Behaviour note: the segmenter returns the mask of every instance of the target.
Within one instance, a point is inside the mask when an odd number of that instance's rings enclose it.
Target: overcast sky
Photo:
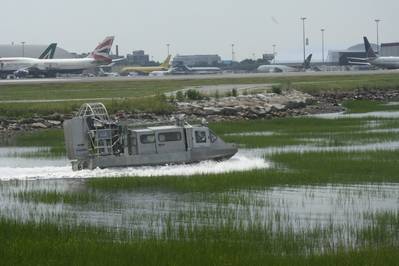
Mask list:
[[[154,0],[147,1],[129,0],[34,0],[1,0],[1,11],[2,28],[0,43],[8,43],[25,41],[32,44],[45,44],[56,41],[60,47],[76,52],[88,52],[107,35],[115,35],[115,43],[119,45],[121,54],[125,54],[134,50],[143,49],[157,60],[163,60],[167,52],[166,43],[171,43],[171,54],[193,54],[216,53],[221,55],[223,59],[231,59],[231,43],[235,44],[237,59],[259,57],[263,53],[272,51],[272,45],[276,43],[279,60],[300,60],[302,56],[302,28],[300,16],[308,17],[306,24],[310,44],[306,50],[313,52],[316,60],[321,57],[321,28],[326,28],[326,49],[341,49],[362,42],[362,35],[368,35],[371,41],[376,42],[376,28],[374,19],[379,18],[383,20],[380,25],[380,41],[385,42],[399,41],[398,27],[399,23],[399,0],[329,0],[279,0],[275,1],[259,0]]]

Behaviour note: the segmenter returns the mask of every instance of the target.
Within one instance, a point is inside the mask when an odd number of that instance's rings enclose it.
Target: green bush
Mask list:
[[[202,100],[204,98],[200,93],[199,91],[192,89],[190,89],[186,91],[185,95],[188,100]]]
[[[282,89],[281,85],[276,85],[272,86],[272,92],[276,94],[280,94],[282,93]]]
[[[176,94],[176,100],[179,102],[181,102],[185,100],[185,97],[182,91],[177,91]]]
[[[233,88],[231,92],[231,93],[233,97],[237,97],[238,96],[238,92],[236,88]]]

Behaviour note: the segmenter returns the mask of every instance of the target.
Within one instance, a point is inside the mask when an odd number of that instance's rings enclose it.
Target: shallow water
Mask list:
[[[399,116],[399,111],[375,111],[377,112],[357,113],[352,113],[348,114],[344,112],[337,113],[333,113],[321,114],[311,115],[311,117],[329,119],[350,118],[365,118],[369,117],[384,118],[398,118]]]
[[[63,157],[51,158],[43,157],[45,158],[38,157],[34,157],[35,153],[43,151],[47,151],[50,149],[47,147],[0,147],[0,176],[7,173],[11,173],[9,169],[13,169],[16,171],[28,171],[28,169],[34,168],[36,169],[40,167],[59,167],[64,166],[68,163],[67,159]]]
[[[262,148],[241,150],[241,153],[244,155],[261,156],[274,154],[279,153],[293,153],[316,152],[356,152],[379,151],[393,151],[399,149],[399,141],[391,141],[389,142],[383,142],[363,144],[355,145],[333,146],[326,146],[304,145],[296,145],[277,147]]]
[[[17,197],[19,192],[33,191],[88,192],[84,180],[68,180],[15,181],[3,183],[0,187],[0,212],[2,216],[19,220],[49,221],[61,224],[83,224],[102,227],[134,229],[153,231],[161,231],[165,226],[166,220],[171,219],[173,225],[192,224],[215,226],[228,221],[236,225],[240,224],[247,225],[258,223],[266,225],[272,225],[274,229],[282,228],[298,230],[309,229],[327,226],[344,226],[347,230],[367,226],[370,222],[365,216],[370,213],[383,212],[399,212],[399,184],[330,185],[317,186],[277,187],[262,190],[215,193],[181,193],[155,191],[92,191],[100,200],[83,204],[48,204],[23,201]]]

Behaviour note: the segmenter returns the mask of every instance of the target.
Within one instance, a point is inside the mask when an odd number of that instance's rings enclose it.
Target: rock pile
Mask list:
[[[55,128],[61,128],[63,121],[66,117],[58,114],[55,114],[48,117],[34,117],[30,118],[18,119],[0,118],[0,133],[6,133],[18,131],[30,131],[42,129]]]
[[[240,95],[236,97],[213,98],[209,100],[205,100],[192,102],[180,102],[176,103],[177,107],[177,113],[184,114],[192,118],[206,118],[211,121],[245,119],[252,119],[278,117],[283,117],[287,116],[305,114],[301,110],[314,100],[311,95],[294,90],[290,90],[282,93],[283,94],[268,93],[249,95]]]

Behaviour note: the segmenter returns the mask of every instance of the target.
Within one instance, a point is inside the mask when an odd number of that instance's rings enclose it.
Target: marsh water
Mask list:
[[[399,183],[375,183],[277,186],[261,189],[228,190],[223,192],[180,192],[158,189],[112,190],[91,188],[87,183],[88,179],[96,177],[112,178],[130,176],[142,177],[163,176],[182,176],[216,174],[232,172],[240,172],[244,177],[249,170],[273,168],[273,162],[268,160],[268,155],[276,153],[295,153],[328,151],[363,152],[379,150],[399,150],[399,140],[373,143],[336,146],[321,146],[311,142],[309,144],[255,149],[241,149],[237,155],[225,162],[208,161],[195,164],[111,169],[101,169],[73,172],[66,157],[36,157],[35,153],[49,148],[43,147],[0,147],[0,217],[22,221],[51,222],[62,225],[87,225],[111,228],[157,232],[162,232],[166,224],[171,222],[176,226],[187,224],[214,226],[228,223],[238,227],[256,224],[287,230],[301,231],[315,228],[336,226],[345,228],[349,231],[355,228],[367,227],[373,221],[367,218],[376,213],[394,213],[399,211]],[[83,202],[66,203],[61,201],[49,202],[27,200],[23,197],[24,193],[77,193],[93,195]],[[273,136],[273,132],[244,132],[239,136]]]
[[[268,226],[272,225],[281,228],[301,230],[322,226],[340,226],[357,227],[367,225],[368,221],[364,219],[365,215],[380,211],[397,211],[399,204],[399,184],[328,185],[324,186],[298,186],[294,187],[284,186],[261,190],[239,191],[221,193],[208,193],[206,197],[200,193],[180,193],[164,191],[99,191],[93,192],[96,200],[82,204],[66,204],[62,203],[50,204],[26,201],[19,198],[19,194],[28,191],[86,192],[88,189],[83,179],[61,179],[59,180],[7,181],[0,188],[0,212],[2,216],[22,221],[30,221],[43,222],[50,221],[59,224],[90,225],[115,228],[149,230],[161,230],[167,220],[172,219],[176,226],[180,224],[218,225],[224,223],[231,223],[237,226],[243,224],[256,222]]]

